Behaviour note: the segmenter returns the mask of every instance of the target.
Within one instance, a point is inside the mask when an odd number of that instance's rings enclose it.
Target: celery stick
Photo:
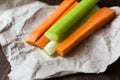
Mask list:
[[[57,45],[61,42],[67,37],[71,34],[79,27],[86,22],[89,18],[91,16],[100,9],[99,8],[98,6],[94,6],[94,7],[90,12],[86,14],[82,20],[77,21],[73,27],[73,29],[70,29],[63,38],[58,41],[59,42],[54,41],[50,41],[44,48],[44,50],[46,53],[47,54],[50,56],[54,54],[56,50],[57,49],[55,49]]]
[[[47,55],[51,56],[51,55],[55,53],[56,49],[56,46],[60,43],[55,41],[51,41],[43,48]]]
[[[91,11],[88,12],[90,13],[84,14],[86,15],[82,17],[83,19],[81,21],[81,19],[76,22],[72,27],[72,29],[69,29],[64,36],[60,37],[62,38],[58,40],[60,42],[64,40],[65,39],[70,35],[83,24],[88,20],[90,16],[91,16],[95,13],[100,9],[99,7],[95,5]]]
[[[89,11],[94,7],[92,6],[95,6],[98,1],[99,0],[83,0],[79,3],[78,4],[77,6],[76,6],[67,14],[57,22],[45,33],[45,35],[48,39],[56,41],[60,39],[61,39],[62,35],[63,37],[69,29],[72,29],[72,25],[75,23],[81,18]]]

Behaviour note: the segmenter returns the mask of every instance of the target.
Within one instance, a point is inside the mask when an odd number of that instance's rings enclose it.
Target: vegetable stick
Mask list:
[[[51,41],[43,48],[46,53],[46,54],[50,56],[54,54],[56,50],[56,46],[60,43],[56,41]]]
[[[50,15],[36,28],[29,34],[26,40],[27,43],[33,45],[35,45],[36,40],[43,35],[46,30],[50,28],[48,27],[51,27],[56,20],[62,15],[62,13],[66,11],[66,9],[67,9],[77,0],[64,0],[54,11],[51,15]]]
[[[69,36],[77,29],[82,25],[95,13],[100,9],[99,7],[95,5],[92,9],[93,10],[88,11],[90,12],[86,14],[79,20],[72,26],[72,29],[70,29],[66,32],[64,36],[61,37],[58,41],[60,42],[67,38]]]
[[[63,13],[58,20],[59,20],[63,17],[75,7],[79,2],[75,1],[77,2],[75,2]]]
[[[78,4],[78,5],[74,7],[71,11],[58,21],[45,33],[45,35],[48,39],[56,41],[60,39],[61,37],[65,35],[66,32],[70,29],[72,29],[72,25],[85,15],[87,12],[93,8],[93,6],[95,6],[98,1],[99,0],[83,0],[79,3]]]
[[[47,38],[46,37],[44,34],[42,37],[38,39],[35,43],[36,46],[40,48],[44,48],[44,47],[50,40]]]
[[[73,29],[71,29],[67,32],[66,33],[64,37],[62,37],[64,38],[60,40],[56,42],[57,41],[51,41],[44,47],[44,51],[48,53],[46,54],[50,54],[48,55],[50,56],[54,54],[56,50],[56,46],[62,41],[70,35],[78,28],[80,27],[78,26],[80,26],[86,22],[90,17],[91,16],[99,10],[99,8],[100,7],[96,6],[88,13],[90,14],[86,14],[83,19],[77,22],[76,21],[76,25],[75,23]]]
[[[90,18],[89,20],[78,29],[71,35],[56,47],[57,53],[62,56],[63,56],[68,52],[76,45],[92,33],[107,23],[115,17],[115,10],[111,9],[105,7],[105,8],[100,9],[100,10],[91,17]]]
[[[50,40],[44,35],[38,39],[35,43],[35,45],[39,47],[40,48],[44,48],[44,47]],[[62,14],[62,15],[57,21],[67,14],[70,10],[74,8],[78,3],[77,1],[75,2],[74,3],[74,4]]]

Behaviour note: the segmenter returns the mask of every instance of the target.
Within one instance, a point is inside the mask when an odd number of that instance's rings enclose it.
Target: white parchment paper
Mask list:
[[[114,62],[119,58],[120,54],[120,8],[118,7],[111,7],[116,10],[117,15],[115,19],[101,29],[97,31],[77,46],[65,57],[55,56],[57,57],[49,57],[40,49],[36,47],[29,45],[25,43],[25,39],[30,32],[41,22],[55,9],[55,6],[51,6],[41,2],[34,2],[30,4],[29,4],[19,7],[11,9],[10,9],[6,11],[0,15],[0,42],[3,51],[11,65],[11,71],[9,74],[9,78],[12,80],[26,80],[43,79],[52,77],[56,77],[79,72],[88,73],[100,73],[105,71],[108,65],[112,64]]]

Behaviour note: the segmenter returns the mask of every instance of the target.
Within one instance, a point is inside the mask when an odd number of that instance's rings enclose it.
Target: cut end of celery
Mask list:
[[[56,46],[60,43],[55,41],[51,41],[43,48],[47,55],[50,56],[54,54],[56,50]]]

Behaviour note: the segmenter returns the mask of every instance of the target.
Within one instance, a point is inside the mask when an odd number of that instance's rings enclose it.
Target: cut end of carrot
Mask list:
[[[36,38],[35,40],[34,35],[30,35],[26,38],[25,42],[31,45],[35,45]]]
[[[47,37],[43,35],[42,37],[38,39],[35,43],[36,46],[43,49],[45,46],[50,40],[47,38],[45,38]]]
[[[25,42],[31,45],[35,46],[35,43],[30,41],[28,41],[26,40]]]
[[[57,52],[57,54],[63,57],[63,55],[64,57],[66,52],[62,50],[63,49],[59,47],[62,47],[58,45],[56,48]]]

